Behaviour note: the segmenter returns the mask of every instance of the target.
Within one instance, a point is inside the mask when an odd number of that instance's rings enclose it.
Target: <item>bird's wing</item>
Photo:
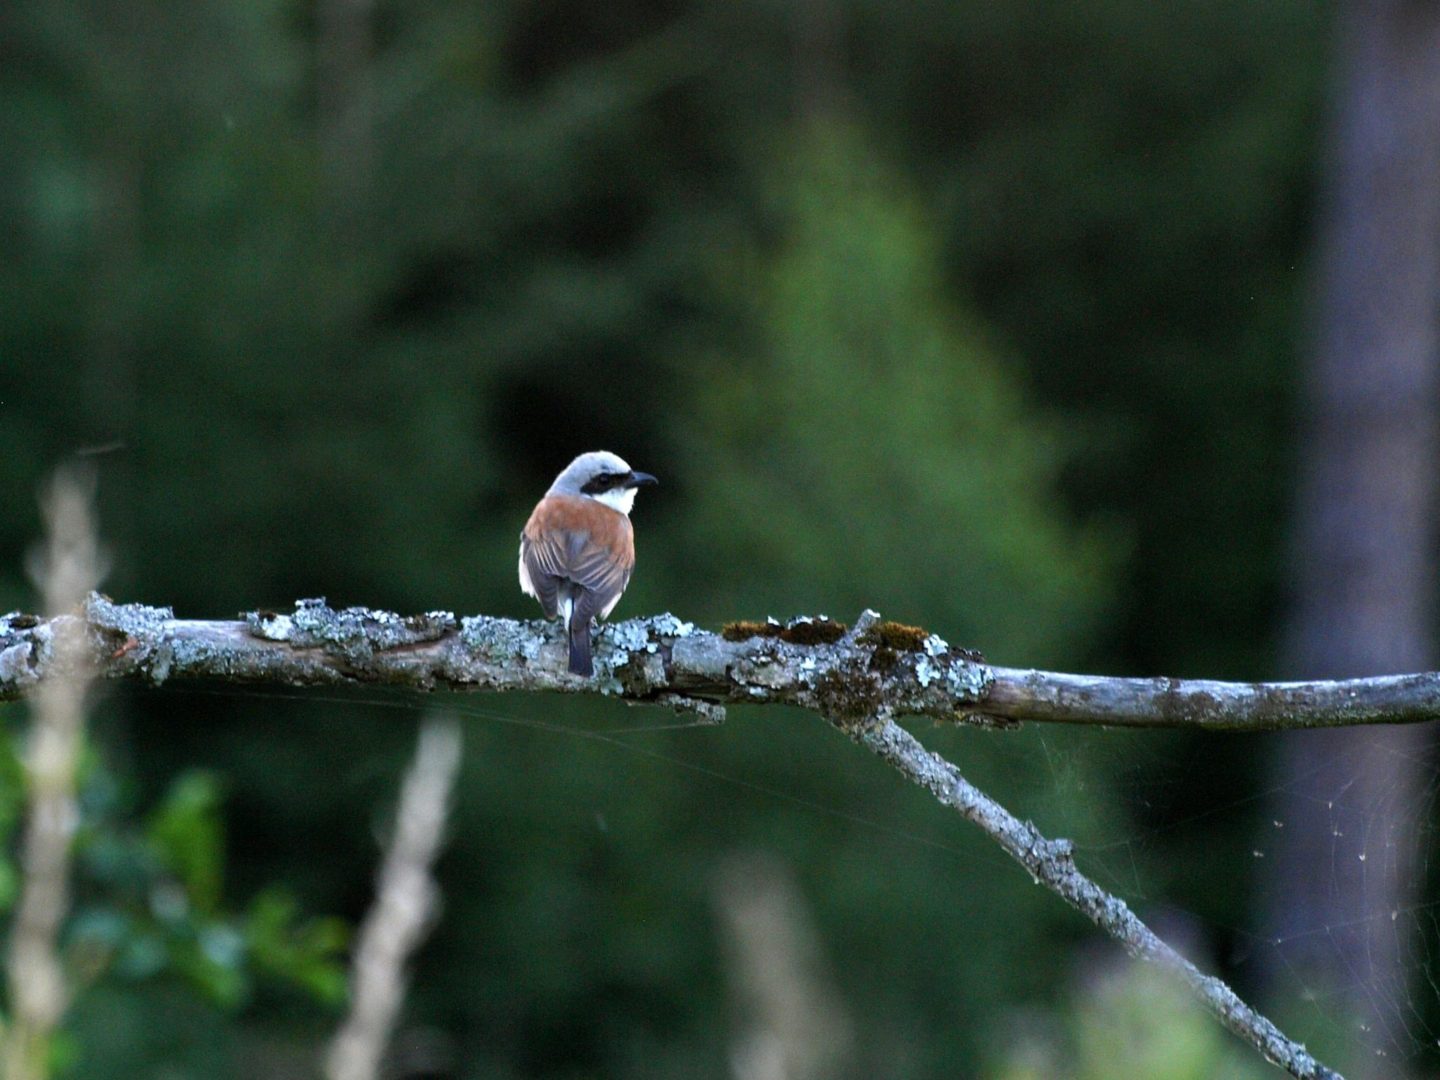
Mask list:
[[[609,615],[629,581],[634,563],[633,532],[627,516],[592,501],[553,495],[540,503],[521,535],[522,587],[526,576],[547,617],[554,617],[558,610],[559,589],[564,582],[572,582],[589,595],[576,597],[577,610],[587,615]]]
[[[558,593],[560,581],[558,577],[544,573],[539,566],[534,546],[528,537],[522,532],[519,554],[519,578],[522,591],[540,602],[544,614],[547,619],[554,618],[558,613]]]

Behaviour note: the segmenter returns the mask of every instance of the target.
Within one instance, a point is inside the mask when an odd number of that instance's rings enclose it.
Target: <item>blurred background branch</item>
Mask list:
[[[712,901],[720,923],[734,1015],[730,1059],[733,1080],[838,1080],[852,1074],[854,1034],[846,1010],[831,979],[823,950],[794,874],[774,858],[760,852],[734,854],[717,867],[712,883]]]
[[[53,1033],[69,1003],[69,992],[60,954],[60,928],[69,911],[71,846],[80,817],[76,789],[85,732],[85,697],[92,675],[92,654],[84,621],[71,618],[54,621],[48,643],[52,676],[37,689],[24,757],[27,797],[21,857],[21,888],[10,934],[7,975],[10,1009],[3,1050],[6,1080],[42,1080],[50,1074]],[[49,616],[74,615],[104,574],[93,514],[94,477],[66,470],[56,474],[43,499],[48,539],[34,571]]]
[[[457,721],[448,718],[428,720],[421,729],[413,761],[404,780],[373,903],[359,929],[352,964],[349,1013],[324,1058],[326,1080],[372,1080],[381,1075],[381,1059],[392,1036],[409,983],[405,967],[439,912],[441,898],[431,869],[444,839],[451,795],[461,758],[461,732]]]

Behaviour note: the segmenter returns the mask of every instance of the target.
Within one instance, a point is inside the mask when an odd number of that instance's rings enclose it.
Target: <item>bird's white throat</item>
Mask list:
[[[599,502],[628,516],[633,507],[637,492],[636,488],[625,488],[621,489],[612,489],[590,497]]]

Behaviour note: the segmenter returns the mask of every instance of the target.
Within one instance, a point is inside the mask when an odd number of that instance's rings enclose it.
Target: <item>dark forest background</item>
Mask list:
[[[697,622],[875,608],[1012,666],[1247,679],[1276,676],[1287,600],[1302,379],[1333,35],[1328,7],[1294,0],[992,4],[805,2],[198,0],[188,3],[9,0],[0,19],[0,610],[35,607],[25,556],[41,529],[34,494],[55,465],[80,458],[96,470],[113,596],[215,618],[323,594],[333,603],[535,616],[515,581],[516,536],[532,503],[575,452],[605,447],[662,479],[636,506],[639,568],[617,616],[669,610]],[[979,840],[809,715],[737,708],[726,727],[576,738],[528,722],[606,732],[667,719],[572,699],[463,699],[468,753],[442,880],[446,912],[416,964],[402,1044],[426,1048],[407,1075],[537,1078],[726,1077],[731,1022],[714,906],[716,868],[732,852],[764,851],[792,873],[855,1031],[854,1076],[1109,1076],[1239,1075],[1231,1044],[1206,1021],[1093,1007],[1096,981],[1120,961],[1080,920]],[[70,1016],[65,1066],[72,1077],[304,1076],[339,1014],[332,915],[353,921],[369,901],[377,845],[423,702],[112,688],[95,709],[75,939],[101,958]],[[1343,999],[1319,1000],[1259,933],[1276,743],[1264,738],[1046,730],[925,730],[920,734],[1020,814],[1080,843],[1081,865],[1341,1064],[1353,1041]],[[1420,993],[1394,1055],[1421,1063],[1435,1004]],[[1164,1072],[1143,1056],[1147,1035],[1170,1039]],[[155,898],[178,878],[182,916]]]

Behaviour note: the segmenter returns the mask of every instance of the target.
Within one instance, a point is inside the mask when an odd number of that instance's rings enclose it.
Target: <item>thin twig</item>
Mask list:
[[[28,804],[21,859],[22,885],[10,941],[8,977],[11,1017],[4,1055],[6,1080],[42,1080],[48,1073],[51,1036],[69,1003],[58,947],[59,929],[69,907],[70,847],[79,816],[75,795],[76,774],[84,736],[84,701],[90,670],[86,627],[79,619],[54,619],[54,632],[47,644],[56,674],[37,689],[25,765],[28,788]],[[76,609],[99,580],[101,561],[91,514],[91,487],[71,474],[59,474],[43,500],[49,540],[39,573],[46,609],[54,616]]]
[[[1032,823],[1017,818],[997,802],[970,784],[953,764],[927,749],[893,720],[885,720],[870,728],[851,730],[856,740],[933,794],[941,802],[978,826],[1029,872],[1037,883],[1050,889],[1122,944],[1129,954],[1175,974],[1207,1010],[1269,1060],[1300,1080],[1340,1080],[1340,1074],[1317,1062],[1303,1046],[1284,1036],[1274,1024],[1239,998],[1222,980],[1205,974],[1158,937],[1121,899],[1107,892],[1075,867],[1072,843],[1062,839],[1046,839]]]
[[[428,721],[421,731],[415,757],[401,789],[394,830],[379,876],[376,899],[360,928],[350,979],[351,1011],[329,1047],[325,1062],[326,1080],[375,1080],[406,991],[405,964],[428,930],[439,906],[439,892],[430,872],[443,840],[450,798],[461,756],[461,729],[454,719]]]

